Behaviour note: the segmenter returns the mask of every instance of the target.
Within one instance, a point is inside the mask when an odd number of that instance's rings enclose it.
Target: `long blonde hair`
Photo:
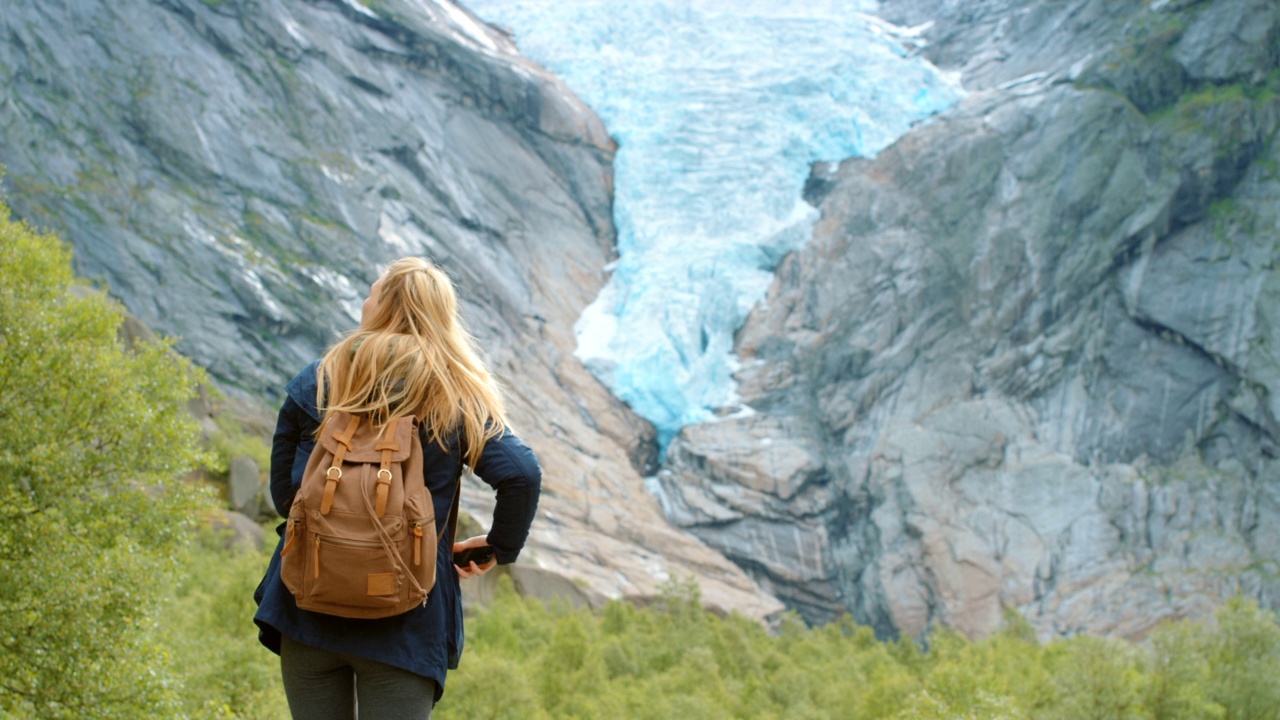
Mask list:
[[[507,426],[504,404],[497,386],[479,358],[474,340],[458,317],[456,295],[450,278],[435,265],[421,258],[407,257],[392,263],[383,275],[376,305],[358,328],[327,350],[318,369],[317,405],[325,419],[337,410],[367,416],[380,426],[393,418],[418,414],[427,430],[428,439],[445,447],[454,430],[461,429],[467,451],[467,463],[474,467],[487,441],[500,435]]]

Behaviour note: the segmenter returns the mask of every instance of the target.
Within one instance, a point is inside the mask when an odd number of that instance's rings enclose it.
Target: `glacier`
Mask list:
[[[607,285],[577,321],[578,356],[615,394],[655,425],[662,449],[684,425],[751,410],[737,407],[733,337],[753,306],[764,297],[778,262],[808,239],[818,212],[800,197],[813,163],[875,154],[919,122],[955,103],[962,94],[957,79],[943,74],[911,50],[911,29],[896,28],[875,17],[876,2],[839,0],[471,0],[465,4],[482,19],[510,31],[522,52],[555,73],[598,113],[619,145],[615,163],[615,218],[619,256]]]

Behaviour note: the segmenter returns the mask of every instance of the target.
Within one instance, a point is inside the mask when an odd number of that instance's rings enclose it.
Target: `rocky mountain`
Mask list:
[[[74,246],[78,273],[98,279],[146,325],[179,338],[178,349],[205,367],[222,388],[244,397],[277,402],[284,382],[358,318],[360,304],[380,265],[405,254],[425,254],[441,264],[458,283],[466,318],[509,391],[514,425],[541,457],[548,485],[529,551],[514,571],[519,585],[595,603],[610,597],[650,598],[669,576],[696,574],[711,605],[763,618],[781,607],[721,555],[667,522],[640,478],[655,462],[654,429],[613,398],[574,358],[573,322],[599,289],[614,251],[611,184],[614,144],[595,115],[552,76],[520,56],[509,39],[448,0],[121,0],[17,0],[0,17],[0,74],[7,92],[0,109],[0,156],[8,202],[20,217],[56,231]],[[464,502],[477,517],[486,517],[487,487],[469,484]]]
[[[98,279],[145,323],[171,336],[229,392],[271,403],[285,380],[352,322],[380,264],[409,253],[431,256],[457,279],[468,321],[509,390],[514,423],[542,458],[548,486],[528,553],[513,572],[524,589],[597,603],[608,597],[650,598],[669,576],[696,575],[711,606],[766,618],[786,603],[817,623],[849,612],[884,635],[918,633],[939,622],[978,636],[996,627],[1006,607],[1024,613],[1044,635],[1089,631],[1139,637],[1166,616],[1199,615],[1236,592],[1280,607],[1280,359],[1278,355],[1280,219],[1280,7],[1271,0],[883,0],[880,15],[902,27],[901,44],[962,77],[968,97],[875,156],[815,167],[804,195],[822,214],[811,240],[777,267],[771,289],[735,336],[741,413],[681,430],[659,470],[654,428],[616,399],[575,358],[574,322],[603,286],[614,251],[612,141],[598,118],[557,79],[519,55],[510,37],[448,0],[14,0],[1,18],[0,162],[9,203],[21,217],[55,230],[75,246],[78,272]],[[486,518],[488,493],[473,481],[464,504]]]
[[[769,293],[737,335],[739,392],[754,414],[685,428],[673,443],[660,478],[668,515],[748,570],[763,586],[816,622],[848,612],[884,634],[921,632],[936,622],[981,635],[997,626],[1006,607],[1022,612],[1045,634],[1087,631],[1139,637],[1167,616],[1199,615],[1236,592],[1280,608],[1280,356],[1276,349],[1280,303],[1280,146],[1280,7],[1270,0],[1164,1],[885,0],[880,11],[890,22],[926,28],[915,51],[962,75],[968,98],[871,159],[815,168],[807,196],[823,213],[811,242],[782,262]]]

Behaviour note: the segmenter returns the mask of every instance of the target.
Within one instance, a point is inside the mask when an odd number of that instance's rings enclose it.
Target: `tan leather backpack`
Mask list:
[[[348,618],[380,618],[401,614],[425,602],[435,583],[436,553],[449,519],[456,515],[461,465],[455,483],[455,500],[445,524],[437,533],[432,498],[424,483],[423,454],[416,417],[392,419],[380,432],[369,419],[337,411],[323,425],[289,513],[281,570],[282,579],[302,609]]]

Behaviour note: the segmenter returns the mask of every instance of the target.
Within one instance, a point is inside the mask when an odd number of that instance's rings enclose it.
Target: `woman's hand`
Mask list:
[[[465,568],[454,564],[459,576],[464,579],[481,576],[496,566],[497,562],[496,557],[484,565],[478,565],[473,561],[469,563],[469,567]],[[486,536],[476,536],[460,542],[454,543],[452,550],[455,554],[468,548],[483,547],[488,545]]]

